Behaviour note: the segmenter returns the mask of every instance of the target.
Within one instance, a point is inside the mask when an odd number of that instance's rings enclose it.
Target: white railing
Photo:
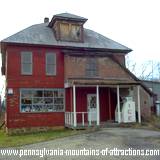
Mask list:
[[[73,112],[65,112],[65,125],[69,126],[73,126],[74,122],[73,120],[74,116],[73,118],[74,115]]]
[[[75,124],[77,125],[75,126],[91,126],[92,124],[92,116],[97,112],[76,112],[76,120],[77,120]],[[68,126],[75,127],[74,124],[74,112],[65,112],[65,125]]]

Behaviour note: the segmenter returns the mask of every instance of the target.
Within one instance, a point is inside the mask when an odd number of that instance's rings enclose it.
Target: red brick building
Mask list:
[[[51,21],[45,18],[44,23],[31,26],[1,41],[2,63],[2,72],[6,77],[6,127],[9,132],[17,129],[33,129],[38,128],[43,129],[47,128],[68,126],[74,128],[79,126],[94,125],[99,125],[104,122],[111,121],[115,121],[115,111],[117,105],[118,107],[118,116],[120,116],[120,103],[122,97],[127,96],[132,96],[136,104],[136,111],[138,114],[138,121],[141,122],[141,115],[150,115],[151,98],[151,94],[132,73],[127,70],[125,66],[125,55],[132,50],[110,39],[91,30],[82,27],[88,19],[67,13],[54,15]],[[120,117],[118,117],[118,121],[120,124]]]

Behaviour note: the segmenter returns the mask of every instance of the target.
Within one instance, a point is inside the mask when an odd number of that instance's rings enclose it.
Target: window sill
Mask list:
[[[49,75],[50,74],[46,75],[48,74],[45,75],[50,77],[53,76],[58,76],[56,74],[52,75],[51,74]]]
[[[48,112],[21,112],[20,110],[20,114],[44,114],[48,113],[46,114],[50,113],[48,114],[57,113],[64,113],[66,111],[60,111]]]

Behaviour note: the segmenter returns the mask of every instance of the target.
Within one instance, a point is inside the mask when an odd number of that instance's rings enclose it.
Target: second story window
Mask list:
[[[46,75],[56,75],[56,54],[54,53],[46,53]]]
[[[98,59],[89,57],[86,62],[86,76],[89,77],[94,77],[98,76],[98,67],[97,60]]]
[[[24,51],[25,52],[21,52],[21,74],[26,75],[32,75],[32,52]]]

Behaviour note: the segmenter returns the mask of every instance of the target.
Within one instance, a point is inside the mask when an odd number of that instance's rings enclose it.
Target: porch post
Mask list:
[[[120,104],[119,91],[119,85],[117,85],[117,100],[118,114],[118,123],[121,123],[121,117],[120,108]]]
[[[141,115],[140,102],[140,86],[138,84],[137,89],[137,97],[138,111],[138,122],[141,123]]]
[[[100,113],[99,109],[100,111],[99,106],[99,86],[97,84],[96,88],[96,92],[97,96],[96,95],[97,108],[97,125],[101,124],[100,123],[100,116],[99,113],[100,115],[99,111]]]
[[[73,126],[76,127],[77,126],[77,122],[76,111],[76,88],[74,84],[73,86],[73,124],[74,122]]]

